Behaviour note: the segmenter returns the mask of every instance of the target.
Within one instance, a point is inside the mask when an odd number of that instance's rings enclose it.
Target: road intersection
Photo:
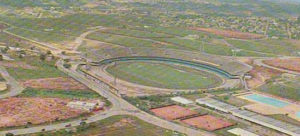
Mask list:
[[[109,100],[113,106],[109,110],[102,112],[97,113],[94,115],[87,118],[86,123],[90,123],[99,121],[106,118],[116,115],[129,115],[138,117],[140,119],[157,126],[174,131],[186,134],[190,136],[215,136],[215,134],[201,130],[194,129],[184,126],[182,126],[173,122],[167,121],[145,112],[140,110],[123,99],[109,90],[106,84],[100,81],[96,81],[95,79],[91,79],[79,72],[75,70],[76,68],[67,69],[63,67],[63,61],[59,60],[57,63],[58,69],[59,69],[75,79]],[[45,125],[27,128],[17,129],[4,131],[0,131],[0,136],[3,136],[8,133],[12,133],[16,135],[35,133],[46,131],[53,131],[66,128],[66,125],[79,126],[82,121],[81,119],[72,121],[54,124]]]

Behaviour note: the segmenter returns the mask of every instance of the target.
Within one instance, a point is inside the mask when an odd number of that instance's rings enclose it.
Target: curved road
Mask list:
[[[6,69],[2,66],[0,66],[0,73],[2,76],[6,81],[10,88],[10,91],[6,93],[0,95],[0,99],[6,98],[9,97],[15,96],[21,93],[24,89],[14,78],[10,76]]]
[[[256,59],[254,60],[254,64],[255,64],[259,66],[262,66],[268,68],[276,70],[283,72],[290,73],[290,74],[299,75],[300,77],[300,72],[293,71],[289,70],[276,67],[265,64],[266,63],[262,62],[269,59]]]
[[[164,120],[140,110],[127,102],[120,97],[114,94],[108,89],[107,85],[100,81],[92,80],[81,74],[76,71],[72,68],[71,70],[65,69],[62,65],[63,61],[58,61],[57,65],[59,69],[80,82],[84,84],[104,97],[106,97],[113,104],[112,108],[104,112],[97,113],[97,114],[90,117],[85,121],[88,123],[94,122],[116,115],[129,115],[138,117],[140,119],[157,126],[167,129],[179,132],[184,133],[190,136],[215,136],[215,134],[201,130],[197,130]],[[4,135],[7,133],[12,133],[16,135],[26,134],[33,133],[42,132],[42,129],[45,129],[45,131],[51,131],[60,129],[64,129],[66,125],[71,124],[72,126],[76,126],[80,125],[81,120],[77,120],[73,121],[56,124],[52,124],[44,126],[40,126],[28,128],[18,129],[6,131],[0,131],[0,135]]]

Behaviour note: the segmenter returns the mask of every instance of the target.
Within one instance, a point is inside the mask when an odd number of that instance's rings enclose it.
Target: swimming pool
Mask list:
[[[285,107],[285,106],[289,105],[289,103],[273,98],[264,96],[257,94],[250,94],[252,95],[245,96],[246,98],[262,103],[266,104],[280,108]]]
[[[300,111],[296,113],[296,115],[299,119],[300,118]]]

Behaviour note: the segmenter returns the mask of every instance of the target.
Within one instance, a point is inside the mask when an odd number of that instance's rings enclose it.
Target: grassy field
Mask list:
[[[279,42],[276,41],[278,40],[256,40],[258,41],[252,40],[254,41],[246,40],[235,40],[231,39],[226,41],[230,42],[229,43],[238,48],[246,50],[264,53],[278,55],[294,55],[297,53],[294,51],[300,50],[300,46],[294,43],[292,43],[286,40],[283,40]]]
[[[97,33],[89,34],[87,38],[91,39],[105,42],[120,45],[126,47],[148,47],[165,48],[178,48],[177,46],[167,45],[162,44],[156,41],[152,41],[138,38],[132,37],[123,36],[119,35],[110,34],[106,33],[96,32]]]
[[[209,35],[204,34],[200,32],[189,30],[182,28],[168,28],[167,27],[165,31],[162,27],[158,27],[153,30],[144,29],[140,30],[130,29],[109,29],[101,31],[88,35],[88,38],[91,39],[109,43],[119,45],[126,47],[144,47],[161,48],[178,49],[198,52],[202,51],[211,54],[229,56],[233,55],[232,50],[234,48],[221,44],[216,44],[211,42],[212,38],[216,38],[216,37]],[[250,50],[249,51],[245,50],[241,50],[241,51],[235,54],[238,56],[258,56],[256,57],[272,56],[270,55],[261,53]],[[200,37],[195,39],[186,38],[186,36],[194,34]]]
[[[167,34],[163,33],[159,33],[150,31],[146,31],[130,29],[106,29],[108,30],[103,30],[102,32],[114,34],[129,36],[133,37],[144,38],[159,38],[170,37],[174,37],[174,36]]]
[[[27,88],[18,96],[21,97],[45,97],[50,98],[48,97],[59,98],[76,99],[96,99],[101,97],[100,95],[95,92],[88,90],[79,90],[55,90],[39,89]]]
[[[300,77],[293,78],[289,78],[277,77],[279,78],[272,79],[268,81],[265,85],[261,86],[258,90],[264,92],[269,93],[273,95],[275,95],[286,98],[298,101],[300,100],[300,89],[299,91],[300,86],[299,81],[300,83]]]
[[[165,64],[155,63],[131,62],[133,63],[120,63],[115,66],[110,66],[107,70],[109,73],[121,79],[131,82],[143,85],[163,88],[178,89],[190,89],[209,88],[219,86],[222,81],[220,78],[212,74],[206,72],[193,69],[181,66]]]
[[[72,136],[76,134],[78,136],[96,135],[115,136],[142,136],[140,135],[149,136],[184,136],[184,134],[182,134],[161,128],[145,122],[135,117],[129,116],[113,116],[106,119],[99,121],[95,123],[88,124],[77,127],[76,132],[69,132],[65,130],[61,130],[54,132],[47,132],[43,133],[42,132],[43,136]],[[40,134],[31,134],[30,136],[41,136],[41,132]]]
[[[56,18],[26,18],[4,17],[0,17],[0,20],[9,24],[14,28],[7,30],[11,32],[23,36],[27,38],[34,38],[34,37],[40,41],[45,42],[59,42],[66,41],[78,36],[86,31],[91,27],[100,26],[116,26],[114,27],[120,26],[120,21],[118,21],[116,15],[106,15],[86,14],[74,14]]]
[[[9,74],[18,80],[34,79],[41,78],[61,77],[66,77],[66,75],[62,72],[55,68],[55,60],[49,61],[42,61],[37,57],[27,57],[17,60],[25,62],[30,65],[35,67],[37,68],[32,69],[14,68],[7,68]]]

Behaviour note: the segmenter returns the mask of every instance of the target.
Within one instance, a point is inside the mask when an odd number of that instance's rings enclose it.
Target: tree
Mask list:
[[[4,55],[0,54],[0,61],[3,61],[3,56]]]
[[[300,23],[300,15],[297,19],[297,22]]]
[[[12,133],[6,133],[5,136],[14,136],[14,134]]]
[[[9,47],[7,46],[3,49],[1,49],[2,54],[3,53],[7,53],[9,49]]]
[[[44,61],[46,59],[46,55],[44,54],[40,54],[40,60]]]
[[[47,55],[53,54],[52,53],[49,49],[47,52]]]
[[[63,66],[68,69],[71,67],[71,64],[67,63],[64,63]]]
[[[21,44],[17,43],[16,42],[15,47],[19,47],[20,45]]]

